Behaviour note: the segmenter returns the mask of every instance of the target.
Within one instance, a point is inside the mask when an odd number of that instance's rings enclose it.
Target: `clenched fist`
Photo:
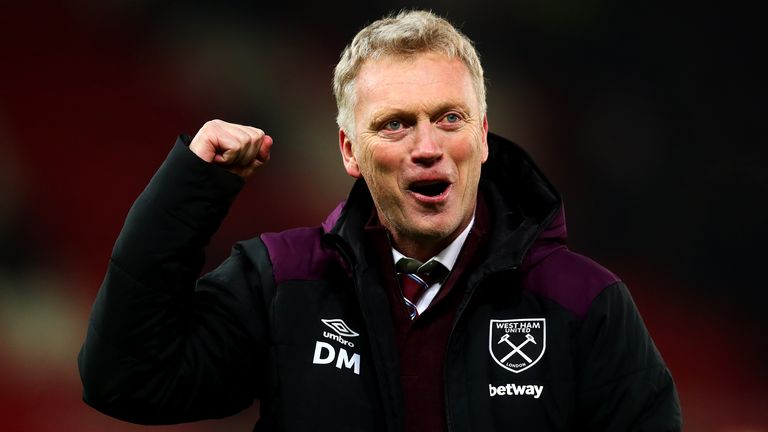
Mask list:
[[[268,161],[271,147],[273,143],[272,138],[261,130],[253,127],[240,125],[217,120],[213,120],[205,123],[192,140],[189,146],[190,150],[203,160],[221,166],[229,171],[246,179],[259,167]]]

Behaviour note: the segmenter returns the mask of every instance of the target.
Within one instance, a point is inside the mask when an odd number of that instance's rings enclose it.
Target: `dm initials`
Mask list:
[[[353,370],[355,374],[360,374],[360,355],[355,353],[354,352],[350,358],[347,351],[343,348],[339,348],[337,357],[335,348],[330,344],[325,342],[317,341],[316,342],[313,359],[313,364],[331,364],[336,360],[335,366],[339,369],[345,368]]]

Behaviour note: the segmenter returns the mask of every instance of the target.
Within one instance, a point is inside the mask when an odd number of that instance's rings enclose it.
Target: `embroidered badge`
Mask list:
[[[532,318],[530,319],[490,320],[489,337],[489,352],[494,361],[501,367],[514,373],[520,373],[535,365],[543,356],[546,346],[546,320],[542,318]]]

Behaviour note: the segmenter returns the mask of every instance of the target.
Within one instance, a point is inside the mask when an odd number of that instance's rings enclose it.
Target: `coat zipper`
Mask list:
[[[454,332],[465,310],[478,288],[483,285],[484,282],[490,274],[506,271],[515,271],[519,268],[518,264],[508,268],[495,271],[484,276],[477,282],[475,286],[471,288],[468,294],[459,306],[449,335],[445,353],[448,354],[453,340]],[[452,419],[448,395],[448,385],[449,381],[447,378],[447,365],[444,357],[443,371],[444,391],[444,398],[446,421],[447,430],[450,432],[454,430],[453,428]]]
[[[358,288],[357,274],[356,267],[357,269],[356,263],[350,256],[346,249],[345,244],[346,243],[340,236],[333,234],[328,234],[332,244],[339,251],[343,258],[350,267],[351,275],[350,275],[355,293],[357,296]],[[360,311],[365,322],[370,321],[365,308],[361,306]],[[386,422],[390,417],[385,409],[381,409]],[[369,336],[372,354],[373,354],[373,349],[374,339],[376,339]],[[382,398],[382,404],[390,405],[390,409],[392,408],[391,403],[387,403],[387,398]],[[394,424],[388,424],[387,430],[393,430]],[[386,386],[384,386],[383,391],[386,392]],[[383,384],[378,383],[380,387]]]

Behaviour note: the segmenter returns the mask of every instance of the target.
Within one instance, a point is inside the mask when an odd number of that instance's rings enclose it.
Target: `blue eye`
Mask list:
[[[451,113],[451,114],[446,115],[445,120],[449,122],[450,123],[455,123],[459,121],[460,121],[460,117],[456,114]]]
[[[400,121],[396,120],[392,120],[392,121],[387,122],[384,127],[385,129],[390,131],[394,131],[398,130],[402,128],[402,124]]]

